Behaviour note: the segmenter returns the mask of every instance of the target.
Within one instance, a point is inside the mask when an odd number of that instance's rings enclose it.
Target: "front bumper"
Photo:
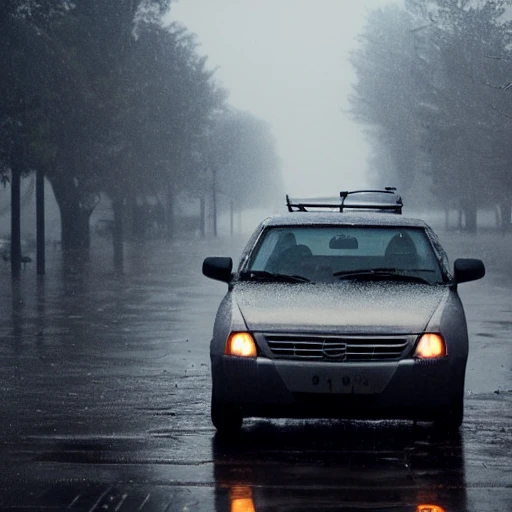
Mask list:
[[[447,358],[427,361],[408,359],[390,362],[367,363],[309,362],[264,358],[248,359],[225,356],[212,356],[212,373],[214,398],[221,402],[239,407],[245,417],[346,418],[390,418],[433,419],[444,409],[449,408],[463,391],[466,360],[453,360]]]

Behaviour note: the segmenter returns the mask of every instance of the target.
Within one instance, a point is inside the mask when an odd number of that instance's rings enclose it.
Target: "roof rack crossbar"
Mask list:
[[[341,205],[340,211],[343,212],[344,208],[357,209],[380,210],[389,210],[401,215],[403,205],[401,197],[396,194],[396,187],[385,187],[385,189],[366,189],[351,191],[340,191]],[[345,205],[345,201],[349,195],[362,194],[360,193],[373,194],[371,193],[380,194],[388,194],[396,196],[396,203],[387,203],[357,204],[353,204]]]
[[[396,192],[396,187],[385,187],[385,189],[369,189],[350,191],[340,191],[340,202],[326,202],[314,199],[302,201],[292,201],[287,194],[286,199],[287,207],[289,212],[306,212],[310,209],[320,208],[325,209],[335,209],[341,213],[346,209],[356,210],[387,211],[394,213],[401,214],[403,205],[402,199]],[[344,204],[348,196],[362,193],[369,194],[390,194],[396,197],[396,202],[393,203],[383,202],[354,203]]]

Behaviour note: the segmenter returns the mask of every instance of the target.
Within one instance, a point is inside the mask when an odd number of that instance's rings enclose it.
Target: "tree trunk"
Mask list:
[[[124,251],[123,242],[124,236],[123,221],[124,215],[123,200],[120,198],[116,198],[112,200],[112,207],[114,216],[113,239],[113,247],[114,267],[119,270],[123,270],[124,258]]]
[[[512,212],[512,199],[507,197],[507,198],[502,199],[499,205],[500,216],[501,224],[501,230],[502,234],[506,234],[511,230]]]
[[[45,216],[44,193],[44,175],[42,170],[38,169],[36,172],[36,230],[37,258],[37,275],[45,275]]]
[[[174,204],[174,187],[172,183],[169,183],[167,190],[167,199],[166,204],[167,202],[166,215],[166,226],[167,238],[172,239],[175,233]]]
[[[13,167],[12,171],[11,188],[11,241],[10,254],[12,275],[15,277],[19,276],[21,268],[21,215],[20,194],[21,180],[19,170]]]
[[[217,238],[217,182],[217,171],[215,167],[212,167],[213,176],[212,195],[213,217],[213,236]]]
[[[205,224],[206,218],[205,197],[201,195],[200,200],[200,229],[201,237],[204,238],[206,234]]]
[[[230,236],[233,236],[234,232],[234,202],[235,201],[231,200],[230,205]]]
[[[66,250],[88,250],[90,246],[90,230],[89,223],[90,213],[84,211],[78,204],[67,202],[63,204],[59,203],[61,218],[61,240],[62,248]]]
[[[66,179],[62,175],[58,178],[54,178],[50,180],[55,197],[60,210],[61,224],[61,245],[64,250],[88,250],[90,247],[90,230],[89,221],[92,210],[81,207],[79,191],[74,183],[72,178]]]
[[[475,200],[464,199],[461,203],[462,209],[464,213],[465,225],[465,229],[468,233],[475,234],[477,231],[477,204]]]
[[[473,234],[477,234],[477,209],[476,205],[471,205],[467,207],[465,212],[466,224],[466,229],[469,233]]]

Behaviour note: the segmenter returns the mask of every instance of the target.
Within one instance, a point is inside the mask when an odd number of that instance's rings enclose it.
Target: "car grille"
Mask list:
[[[357,336],[328,337],[316,336],[283,335],[265,335],[269,349],[275,358],[302,360],[335,361],[346,362],[375,361],[389,361],[401,359],[405,354],[409,345],[407,337],[379,337]]]

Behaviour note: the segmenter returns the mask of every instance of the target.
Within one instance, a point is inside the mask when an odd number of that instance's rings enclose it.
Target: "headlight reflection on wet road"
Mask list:
[[[235,485],[230,488],[229,492],[230,506],[230,512],[256,512],[256,511],[252,497],[252,488],[248,486],[239,485]]]

